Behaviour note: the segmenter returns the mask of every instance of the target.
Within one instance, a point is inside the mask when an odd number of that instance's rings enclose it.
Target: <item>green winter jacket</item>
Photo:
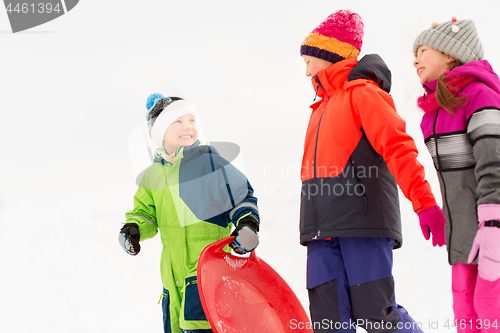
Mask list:
[[[210,328],[200,302],[196,281],[198,259],[202,250],[208,245],[216,241],[229,236],[233,224],[236,225],[240,219],[251,214],[259,221],[257,200],[253,195],[253,190],[246,177],[220,155],[213,147],[197,141],[192,147],[178,147],[173,163],[169,163],[157,152],[154,164],[145,171],[134,199],[134,209],[126,213],[126,223],[134,223],[138,226],[141,242],[154,236],[160,231],[163,247],[161,259],[161,276],[164,289],[163,302],[168,309],[171,332],[180,333],[180,329],[189,330]]]

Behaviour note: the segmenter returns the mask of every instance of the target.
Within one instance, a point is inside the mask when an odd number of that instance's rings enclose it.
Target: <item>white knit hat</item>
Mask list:
[[[192,114],[196,119],[198,118],[196,108],[194,105],[187,102],[179,97],[164,97],[160,94],[155,93],[149,96],[147,100],[146,106],[148,110],[146,117],[148,121],[149,133],[152,140],[158,147],[163,147],[163,140],[168,127],[177,119],[187,114]]]
[[[418,35],[413,46],[414,55],[417,56],[417,51],[419,46],[424,45],[428,46],[454,58],[462,64],[483,59],[483,48],[479,39],[475,25],[471,20],[457,20],[454,17],[452,20],[441,24],[433,23],[431,28],[429,28]]]

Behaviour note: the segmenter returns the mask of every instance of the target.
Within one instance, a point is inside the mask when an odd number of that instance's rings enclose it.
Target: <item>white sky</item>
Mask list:
[[[0,331],[7,332],[155,332],[161,332],[161,308],[156,303],[161,293],[159,262],[161,247],[159,238],[147,241],[138,257],[129,257],[118,247],[117,236],[125,212],[131,209],[135,187],[128,149],[128,137],[144,120],[146,96],[154,92],[180,96],[196,104],[209,141],[232,141],[242,148],[241,162],[256,191],[262,218],[261,244],[256,252],[283,276],[307,309],[307,294],[305,288],[305,248],[298,244],[299,171],[304,137],[314,93],[299,54],[300,42],[328,15],[340,9],[350,9],[361,14],[365,24],[365,36],[361,54],[379,53],[393,72],[393,98],[421,152],[420,157],[440,203],[437,180],[419,129],[421,114],[414,104],[421,91],[413,65],[412,44],[418,33],[429,27],[432,21],[443,22],[454,17],[474,19],[485,50],[485,56],[496,70],[500,69],[497,21],[500,5],[497,0],[455,1],[374,1],[158,1],[107,1],[85,0],[64,16],[24,32],[12,34],[6,12],[0,11],[1,70],[0,130],[0,241],[2,245],[0,283]],[[436,249],[423,239],[410,203],[401,196],[404,236],[404,248],[395,252],[396,298],[428,332],[450,332],[443,324],[452,318],[450,272],[444,249]],[[439,329],[428,329],[429,322],[437,322]]]

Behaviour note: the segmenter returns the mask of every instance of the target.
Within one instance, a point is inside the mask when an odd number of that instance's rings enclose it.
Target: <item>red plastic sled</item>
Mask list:
[[[263,333],[314,332],[307,326],[310,321],[305,311],[297,297],[288,285],[274,269],[256,255],[254,250],[249,257],[238,257],[223,251],[223,247],[231,243],[235,237],[228,237],[206,247],[200,255],[197,274],[199,292],[202,305],[213,331],[217,333],[237,333],[248,332]]]

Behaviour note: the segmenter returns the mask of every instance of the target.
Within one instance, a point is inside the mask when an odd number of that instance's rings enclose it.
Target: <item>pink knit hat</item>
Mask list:
[[[311,32],[303,42],[300,50],[301,56],[307,55],[322,59],[334,63],[349,58],[354,58],[358,56],[360,52],[362,44],[362,40],[364,35],[363,28],[364,26],[360,15],[349,10],[340,10],[329,16],[315,29]]]

